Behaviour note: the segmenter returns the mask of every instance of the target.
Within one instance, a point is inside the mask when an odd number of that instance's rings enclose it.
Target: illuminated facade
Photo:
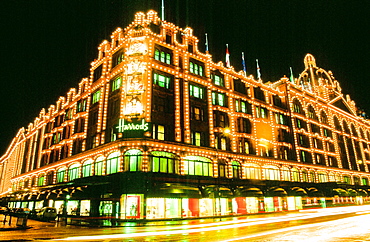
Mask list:
[[[265,83],[221,63],[213,63],[211,54],[198,51],[198,40],[192,33],[192,28],[182,29],[170,23],[159,19],[155,11],[136,13],[134,22],[125,29],[119,28],[112,33],[110,41],[103,41],[98,48],[98,58],[91,63],[90,76],[81,80],[77,89],[73,88],[46,110],[42,110],[37,118],[26,128],[21,128],[0,160],[0,192],[3,202],[11,206],[37,208],[48,205],[63,209],[68,215],[93,216],[111,216],[121,219],[160,219],[217,216],[300,209],[315,206],[359,204],[368,202],[370,158],[370,122],[357,113],[356,105],[348,96],[344,96],[338,83],[331,72],[317,67],[314,57],[308,53],[304,59],[305,69],[295,81],[285,77],[273,83]]]

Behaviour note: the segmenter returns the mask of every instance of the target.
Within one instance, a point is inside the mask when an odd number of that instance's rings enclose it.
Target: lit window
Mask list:
[[[204,88],[197,86],[193,85],[189,85],[190,92],[190,96],[201,99],[203,99],[203,94],[204,96],[203,89]]]
[[[92,101],[92,105],[93,104],[97,103],[100,99],[101,92],[102,91],[98,90],[97,91],[93,93]]]
[[[224,86],[224,81],[223,77],[215,74],[213,76],[212,74],[213,83],[216,85],[220,86]]]
[[[159,86],[165,88],[169,89],[170,87],[171,77],[163,75],[156,73],[155,72],[153,78],[154,76],[153,82],[154,84]]]
[[[184,158],[184,173],[187,175],[191,175],[208,176],[212,176],[213,174],[213,166],[211,160],[207,158],[198,156],[189,156]]]
[[[75,179],[79,178],[80,175],[79,174],[80,168],[78,164],[73,164],[75,165],[70,166],[68,170],[68,181],[71,181]]]
[[[217,105],[225,107],[227,106],[226,98],[226,94],[224,93],[220,93],[212,92],[212,103],[213,105]]]
[[[94,167],[95,175],[99,176],[103,175],[103,165],[104,159],[101,155],[100,157],[98,157],[95,161]]]
[[[191,142],[192,144],[197,146],[201,146],[201,133],[199,132],[193,132],[191,138]]]
[[[38,178],[37,186],[43,186],[44,184],[45,177],[46,176],[42,175]]]
[[[174,173],[178,173],[179,168],[179,164],[178,159],[174,154],[166,152],[160,151],[155,151],[151,152],[151,171],[153,172]]]
[[[120,88],[121,87],[122,79],[121,77],[119,77],[115,78],[112,82],[111,91],[112,92]]]
[[[153,124],[152,137],[155,139],[161,140],[165,140],[165,129],[163,125],[155,124]]]
[[[156,60],[167,64],[171,64],[171,54],[172,54],[171,50],[167,49],[163,47],[160,48],[166,50],[160,50],[157,48],[155,49],[154,54],[154,59]]]
[[[92,160],[88,160],[84,162],[82,168],[82,175],[83,177],[87,177],[92,175]]]
[[[120,153],[118,152],[114,152],[107,157],[106,174],[109,175],[107,174],[117,173],[119,170],[119,157]]]
[[[203,66],[199,64],[192,61],[190,61],[189,65],[189,69],[190,73],[195,74],[201,76],[203,76]]]
[[[58,170],[57,173],[57,183],[65,182],[64,181],[64,180],[66,169],[64,168],[62,168]]]
[[[125,170],[130,171],[140,171],[141,169],[142,156],[142,152],[139,150],[133,149],[126,152],[125,153]]]

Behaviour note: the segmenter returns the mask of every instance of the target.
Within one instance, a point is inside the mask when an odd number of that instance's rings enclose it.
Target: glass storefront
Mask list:
[[[120,218],[123,219],[142,219],[143,217],[142,211],[143,209],[143,202],[142,204],[143,199],[143,195],[141,194],[123,194],[121,197],[120,206],[121,210],[120,211]]]

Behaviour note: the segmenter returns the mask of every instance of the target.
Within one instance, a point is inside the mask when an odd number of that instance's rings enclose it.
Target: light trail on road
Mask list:
[[[309,210],[305,210],[300,213],[286,215],[279,217],[273,217],[250,219],[234,220],[230,221],[216,222],[193,225],[174,226],[163,228],[163,231],[143,232],[133,233],[87,236],[80,236],[57,239],[56,240],[72,241],[85,240],[95,240],[118,239],[123,239],[154,236],[173,235],[182,235],[186,234],[233,229],[243,227],[291,221],[307,219],[340,214],[370,212],[370,205],[365,205],[363,206],[345,207],[321,209]],[[299,228],[304,228],[312,226],[311,224],[309,225],[300,225],[256,234],[245,237],[235,238],[228,241],[233,241],[260,236],[268,235],[274,233],[279,233],[285,231],[290,231]]]

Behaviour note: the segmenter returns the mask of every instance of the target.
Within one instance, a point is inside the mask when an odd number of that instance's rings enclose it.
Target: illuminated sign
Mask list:
[[[123,119],[121,119],[119,120],[118,131],[121,133],[125,131],[144,131],[144,132],[149,130],[149,123],[147,123],[143,118],[141,122],[142,123],[132,123],[134,122],[129,123],[125,123],[125,120]]]

